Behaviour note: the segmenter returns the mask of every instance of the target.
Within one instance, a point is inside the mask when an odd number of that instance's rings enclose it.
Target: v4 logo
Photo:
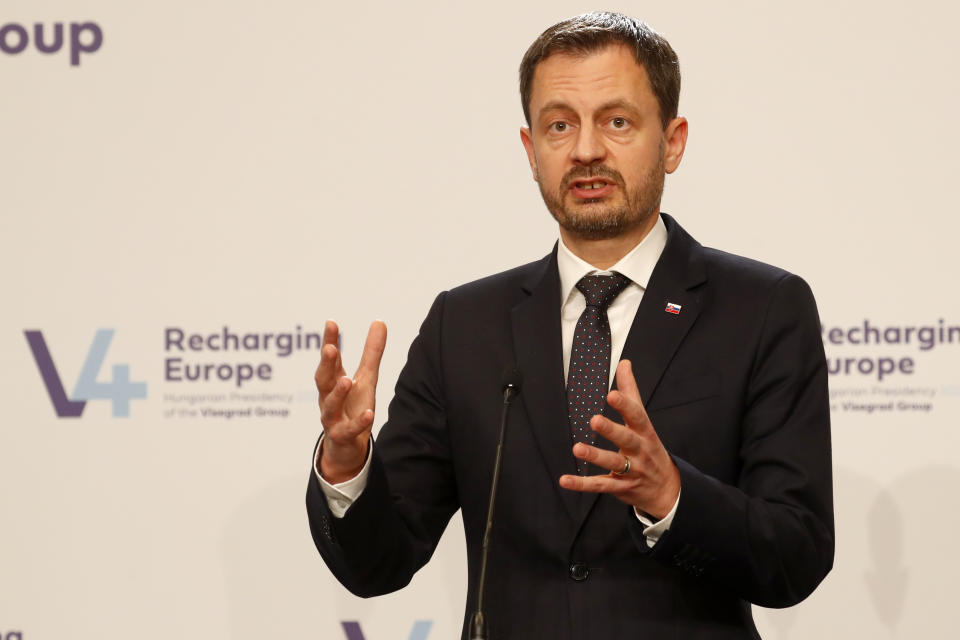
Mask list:
[[[426,620],[415,621],[413,628],[408,636],[408,640],[427,640],[429,634],[432,627],[432,621]],[[345,621],[341,623],[347,640],[366,640],[358,622],[352,621]]]
[[[88,352],[72,394],[68,397],[42,334],[40,330],[25,330],[25,335],[56,413],[60,418],[81,416],[88,400],[103,399],[112,401],[112,416],[117,417],[128,417],[131,399],[141,399],[146,397],[147,382],[131,382],[129,364],[114,364],[112,368],[113,378],[111,382],[98,382],[98,377],[114,334],[114,329],[98,329]]]

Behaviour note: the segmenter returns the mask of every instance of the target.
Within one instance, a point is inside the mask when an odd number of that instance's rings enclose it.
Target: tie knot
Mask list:
[[[592,275],[584,276],[576,285],[577,289],[585,296],[587,306],[593,306],[605,310],[630,282],[628,278],[618,273],[610,275]]]

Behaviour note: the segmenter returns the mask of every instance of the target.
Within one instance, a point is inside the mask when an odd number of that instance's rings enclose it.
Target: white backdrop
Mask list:
[[[377,406],[381,420],[408,346],[437,291],[545,255],[557,234],[529,174],[520,142],[516,70],[525,48],[548,24],[594,7],[574,2],[407,3],[179,0],[148,4],[101,0],[7,0],[0,9],[0,28],[19,24],[30,37],[19,54],[21,30],[7,27],[0,57],[0,246],[4,415],[0,436],[0,638],[345,638],[340,621],[358,620],[368,640],[406,639],[416,620],[431,621],[430,639],[457,637],[466,583],[462,526],[454,521],[432,561],[402,593],[364,602],[337,585],[313,549],[302,498],[319,423],[311,386],[316,350],[263,348],[263,334],[316,332],[330,316],[342,322],[346,359],[354,366],[369,320],[382,317],[391,329]],[[960,483],[958,343],[903,343],[904,327],[958,327],[956,149],[960,142],[956,8],[947,2],[643,2],[611,7],[645,19],[668,37],[680,56],[684,79],[680,108],[692,124],[683,167],[668,179],[664,205],[702,243],[771,262],[804,276],[813,287],[826,328],[881,327],[884,344],[827,344],[828,358],[852,358],[852,371],[832,376],[837,546],[835,570],[813,596],[792,610],[755,612],[766,638],[947,637],[951,635]],[[69,399],[90,398],[79,418],[58,418],[25,331],[39,331]],[[191,364],[270,366],[270,380],[233,381],[167,379],[170,357]],[[170,328],[189,334],[221,334],[259,335],[258,349],[180,351],[164,342]],[[129,417],[112,417],[124,404],[76,389],[85,362],[100,362],[101,395],[118,396],[126,364],[131,382],[146,383],[145,397],[129,400]],[[71,23],[97,25],[103,43],[71,65]],[[54,24],[63,23],[65,43],[55,54],[38,52],[32,28],[38,22],[52,43]],[[913,359],[912,373],[861,374],[881,357]],[[115,330],[101,360],[91,345],[99,328]],[[92,26],[78,36],[79,47],[94,49]]]

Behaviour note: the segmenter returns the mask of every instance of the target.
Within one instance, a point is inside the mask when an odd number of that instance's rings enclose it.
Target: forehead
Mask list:
[[[558,53],[549,56],[540,62],[535,70],[530,98],[531,116],[536,117],[544,105],[562,103],[577,109],[588,108],[592,105],[607,103],[613,100],[621,100],[632,103],[641,111],[651,108],[656,109],[657,105],[646,71],[636,60],[633,51],[624,45],[613,45],[586,55]]]

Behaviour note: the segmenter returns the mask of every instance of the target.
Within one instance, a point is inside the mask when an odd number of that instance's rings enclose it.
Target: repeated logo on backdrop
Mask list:
[[[303,375],[305,390],[291,389],[289,384],[273,381],[277,368],[301,351],[309,358],[298,365],[309,373],[315,364],[322,346],[322,332],[305,331],[298,325],[293,330],[258,332],[241,332],[224,325],[213,331],[191,331],[181,327],[163,328],[162,353],[155,354],[161,378],[150,383],[153,389],[160,385],[164,419],[195,418],[228,420],[254,418],[288,418],[294,403],[316,401],[316,392],[309,387],[309,375]],[[133,380],[130,364],[112,364],[112,375],[106,378],[104,367],[115,330],[100,328],[96,332],[72,391],[68,396],[65,385],[65,372],[58,369],[44,332],[34,329],[24,331],[31,354],[56,415],[61,418],[80,418],[90,401],[103,400],[112,402],[112,417],[123,418],[130,417],[132,401],[146,399],[148,383],[141,379]]]
[[[822,337],[827,355],[828,371],[831,377],[831,409],[835,412],[851,412],[869,415],[879,415],[907,412],[915,414],[933,412],[937,398],[960,397],[960,382],[933,379],[924,374],[924,366],[935,350],[960,345],[960,326],[946,324],[944,319],[925,324],[883,324],[866,319],[846,326],[822,326]]]

